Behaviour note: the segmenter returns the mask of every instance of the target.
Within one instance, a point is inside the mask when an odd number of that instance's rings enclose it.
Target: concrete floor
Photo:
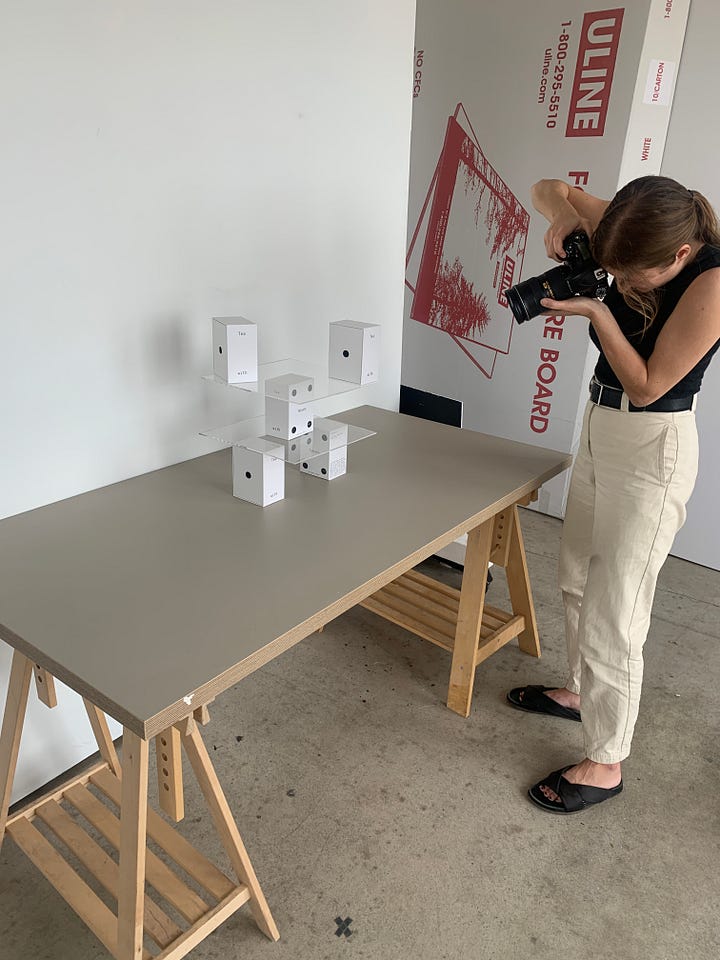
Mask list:
[[[321,960],[343,956],[391,960],[611,958],[615,960],[716,960],[720,954],[720,697],[720,574],[670,557],[661,575],[646,656],[646,681],[632,757],[624,764],[625,793],[602,807],[567,818],[546,815],[528,803],[525,789],[545,772],[582,757],[581,726],[513,711],[503,702],[506,689],[524,682],[555,683],[565,675],[561,602],[554,582],[561,522],[523,510],[523,524],[543,650],[542,661],[531,660],[510,644],[478,669],[471,717],[464,721],[445,708],[449,655],[360,609],[353,610],[223,695],[213,707],[205,738],[283,938],[274,946],[256,930],[245,907],[190,953],[197,960]],[[88,960],[108,954],[10,841],[0,853],[0,957],[4,960]],[[204,851],[222,858],[199,795],[187,775],[186,819],[180,828]],[[430,560],[422,569],[457,584],[459,574]],[[503,574],[497,574],[489,599],[501,606],[507,595]],[[336,917],[352,919],[350,938],[336,936]]]

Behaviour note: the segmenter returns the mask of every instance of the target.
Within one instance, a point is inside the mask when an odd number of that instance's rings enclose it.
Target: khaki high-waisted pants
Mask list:
[[[587,758],[602,763],[618,763],[628,755],[638,711],[643,673],[642,652],[647,633],[658,573],[684,520],[697,472],[698,446],[694,412],[664,413],[630,412],[625,394],[620,411],[588,402],[578,452],[573,470],[563,530],[559,569],[560,587],[563,593],[570,674],[566,688],[581,695],[581,709]]]

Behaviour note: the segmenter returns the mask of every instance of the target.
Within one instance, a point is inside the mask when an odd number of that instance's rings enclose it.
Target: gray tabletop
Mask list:
[[[348,448],[348,474],[329,483],[287,468],[285,500],[264,509],[233,498],[230,450],[209,454],[0,521],[0,637],[141,736],[149,739],[432,553],[569,466],[569,455],[445,426],[370,407],[359,407],[336,418],[377,431],[377,435]]]

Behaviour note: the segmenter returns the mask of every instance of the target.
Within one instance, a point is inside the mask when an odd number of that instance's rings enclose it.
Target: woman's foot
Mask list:
[[[539,685],[529,685],[521,687],[514,688],[507,693],[506,700],[516,709],[581,722],[581,715],[579,709],[580,697],[565,689],[552,688]]]
[[[622,781],[621,763],[607,764],[598,763],[587,758],[563,772],[563,778],[571,783],[603,789],[611,789],[617,787]],[[539,789],[549,801],[556,802],[562,799],[548,786],[544,783]]]
[[[564,767],[545,776],[528,790],[528,795],[533,804],[547,812],[563,815],[581,812],[618,795],[624,790],[620,772],[620,764],[597,764],[587,758],[577,765]]]
[[[543,691],[545,696],[549,697],[562,706],[573,710],[580,711],[580,695],[573,693],[566,688],[556,688],[554,689],[546,689]],[[524,696],[521,694],[519,698],[521,702]]]

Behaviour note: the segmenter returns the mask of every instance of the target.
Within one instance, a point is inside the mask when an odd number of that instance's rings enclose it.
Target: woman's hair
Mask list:
[[[608,206],[593,235],[591,245],[593,256],[608,272],[666,268],[674,262],[677,251],[683,244],[696,242],[720,245],[720,227],[717,216],[707,199],[696,191],[689,190],[673,179],[661,176],[644,176],[631,181],[618,192]],[[656,317],[659,301],[658,291],[639,291],[631,288],[622,292],[628,305],[643,315],[645,322],[643,333]]]

